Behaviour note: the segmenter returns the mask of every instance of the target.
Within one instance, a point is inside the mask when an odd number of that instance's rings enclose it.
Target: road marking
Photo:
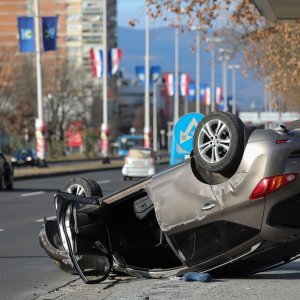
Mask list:
[[[35,220],[35,222],[40,223],[44,222],[44,218],[40,219]],[[56,216],[50,216],[52,217],[47,217],[47,220],[51,220],[56,219]]]
[[[21,197],[26,197],[38,195],[45,194],[45,191],[40,191],[36,192],[28,193],[21,194]]]
[[[97,181],[98,184],[104,184],[111,183],[111,180],[104,180],[100,181]]]
[[[4,230],[5,229],[0,229],[0,232],[3,232]]]

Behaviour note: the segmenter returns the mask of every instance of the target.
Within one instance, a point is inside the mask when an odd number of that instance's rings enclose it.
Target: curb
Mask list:
[[[116,160],[114,163],[106,165],[96,164],[95,163],[88,167],[84,166],[80,167],[80,165],[73,166],[68,170],[55,170],[55,167],[51,168],[32,169],[26,170],[15,170],[14,181],[22,180],[27,179],[31,179],[51,177],[70,175],[83,173],[103,171],[114,170],[121,169],[123,165],[123,160],[118,162]],[[167,164],[169,161],[162,161],[157,164],[160,165]]]

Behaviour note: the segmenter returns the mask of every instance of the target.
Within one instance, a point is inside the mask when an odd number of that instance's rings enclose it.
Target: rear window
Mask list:
[[[148,149],[130,149],[128,153],[128,157],[133,158],[151,158],[152,156],[152,151]]]

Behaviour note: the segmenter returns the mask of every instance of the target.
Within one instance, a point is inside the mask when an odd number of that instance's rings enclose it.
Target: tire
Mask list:
[[[77,195],[88,197],[96,196],[99,197],[103,197],[103,195],[102,191],[100,187],[94,180],[80,177],[74,177],[67,181],[64,185],[62,189],[62,191],[64,191],[72,194]]]
[[[245,126],[241,120],[234,114],[227,112],[212,112],[204,117],[197,127],[194,134],[193,147],[197,168],[202,168],[207,171],[228,174],[235,172],[240,163],[244,150],[244,128]]]
[[[10,191],[13,190],[14,184],[14,182],[13,175],[10,176],[10,181],[9,182],[6,186],[6,189]]]
[[[1,172],[0,175],[0,191],[2,191],[6,189],[6,185],[4,176]]]

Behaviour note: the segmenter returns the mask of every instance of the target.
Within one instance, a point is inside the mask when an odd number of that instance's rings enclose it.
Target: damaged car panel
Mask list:
[[[56,226],[51,221],[46,221],[40,233],[40,243],[50,257],[66,270],[72,265],[73,271],[77,272],[86,283],[99,282],[107,277],[112,264],[113,269],[132,275],[153,278],[179,276],[191,271],[209,271],[216,275],[244,275],[256,272],[291,261],[299,256],[300,250],[300,175],[300,130],[284,130],[280,128],[274,130],[250,128],[245,127],[238,118],[230,113],[210,113],[199,123],[194,138],[194,150],[190,157],[183,162],[169,169],[147,178],[117,192],[103,197],[101,189],[96,183],[89,179],[75,178],[69,181],[62,189],[72,193],[58,192],[55,197],[55,203],[57,215]],[[199,164],[198,159],[200,154],[205,152],[205,159]],[[233,133],[238,133],[238,138],[232,139]],[[228,162],[233,161],[234,169]]]

